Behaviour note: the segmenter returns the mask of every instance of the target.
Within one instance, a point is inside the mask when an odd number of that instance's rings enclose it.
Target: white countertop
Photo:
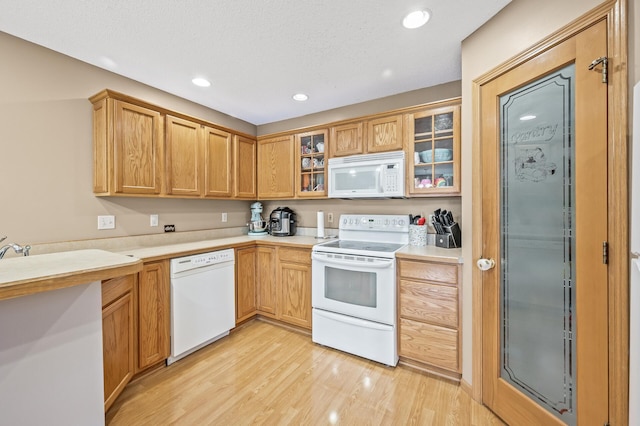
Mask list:
[[[138,272],[142,267],[142,262],[136,258],[101,250],[80,250],[22,257],[7,258],[0,260],[0,300],[32,294],[111,278]]]

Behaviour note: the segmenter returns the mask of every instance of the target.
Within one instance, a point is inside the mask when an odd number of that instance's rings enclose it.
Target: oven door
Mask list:
[[[395,259],[317,252],[312,252],[312,304],[313,308],[346,315],[390,325],[395,325],[396,306]]]

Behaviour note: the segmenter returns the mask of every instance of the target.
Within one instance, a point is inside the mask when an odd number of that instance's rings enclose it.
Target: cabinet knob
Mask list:
[[[477,263],[476,263],[478,268],[482,271],[486,271],[495,267],[495,263],[494,259],[490,259],[480,258],[482,259],[478,259]]]

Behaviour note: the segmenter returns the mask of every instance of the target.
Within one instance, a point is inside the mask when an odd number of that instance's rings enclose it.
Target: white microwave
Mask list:
[[[405,155],[404,150],[384,153],[368,154],[334,158],[328,159],[328,198],[400,198],[405,197]]]

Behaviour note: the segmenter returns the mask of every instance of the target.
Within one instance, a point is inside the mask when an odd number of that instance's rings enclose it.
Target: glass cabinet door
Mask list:
[[[299,197],[317,198],[326,196],[325,152],[327,152],[328,130],[320,130],[296,135],[296,147],[298,154],[298,159],[296,168],[298,172],[297,177],[296,192]]]
[[[407,115],[407,119],[409,146],[408,172],[409,176],[408,188],[410,194],[415,195],[423,194],[428,195],[444,194],[449,195],[458,195],[460,190],[459,127],[459,106],[452,106],[423,111]]]

